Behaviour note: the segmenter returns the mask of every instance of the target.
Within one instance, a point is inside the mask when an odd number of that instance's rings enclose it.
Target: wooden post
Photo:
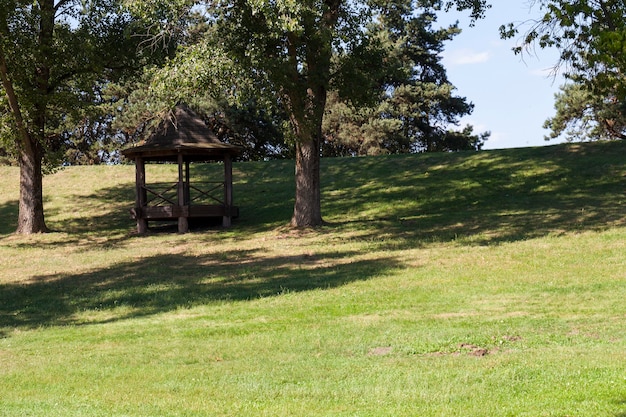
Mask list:
[[[230,227],[232,224],[232,213],[231,213],[233,202],[233,188],[232,184],[233,180],[232,175],[232,157],[227,153],[224,157],[224,207],[225,213],[223,217],[223,227]]]
[[[135,213],[137,225],[137,230],[139,234],[143,234],[147,233],[148,229],[147,221],[144,216],[144,209],[147,204],[147,195],[145,187],[146,183],[145,162],[143,158],[137,156],[136,161],[136,202]]]
[[[190,180],[190,162],[185,160],[185,205],[191,205]]]
[[[178,187],[177,185],[178,208],[180,212],[178,219],[178,233],[187,233],[189,229],[188,218],[184,216],[186,215],[185,205],[185,191],[184,174],[183,167],[184,163],[183,159],[183,155],[179,153],[178,156]]]

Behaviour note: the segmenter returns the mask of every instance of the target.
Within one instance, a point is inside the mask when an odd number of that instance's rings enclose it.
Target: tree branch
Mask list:
[[[610,10],[609,10],[605,1],[600,0],[599,5],[604,15],[605,21],[609,30],[611,31],[615,31],[616,30],[616,26]]]
[[[26,127],[19,104],[19,101],[16,93],[8,74],[8,69],[5,57],[5,53],[3,47],[4,35],[0,32],[0,77],[10,108],[15,120],[20,140],[18,142],[19,148],[24,149],[31,154],[34,149],[33,149],[30,135]]]
[[[60,0],[54,7],[55,12],[56,12],[67,4],[75,0]]]

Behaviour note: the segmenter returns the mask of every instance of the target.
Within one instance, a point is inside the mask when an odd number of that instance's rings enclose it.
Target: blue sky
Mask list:
[[[542,127],[545,120],[554,114],[554,95],[564,82],[563,78],[550,76],[551,69],[557,61],[558,53],[553,50],[539,50],[533,55],[516,56],[511,50],[517,39],[500,40],[498,29],[502,24],[526,21],[539,16],[540,12],[537,6],[529,9],[528,0],[494,0],[492,8],[488,10],[486,18],[477,22],[475,27],[469,27],[469,23],[464,14],[449,13],[438,17],[440,26],[459,19],[463,32],[447,44],[443,56],[443,62],[447,70],[449,80],[457,89],[455,94],[465,97],[476,105],[473,114],[462,119],[462,125],[471,124],[475,127],[475,132],[491,131],[491,137],[486,143],[483,149],[493,149],[552,145],[560,142],[555,140],[545,141],[544,136],[549,132]]]

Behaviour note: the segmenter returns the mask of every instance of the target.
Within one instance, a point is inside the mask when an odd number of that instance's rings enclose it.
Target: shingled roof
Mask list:
[[[199,116],[186,106],[178,105],[166,120],[162,121],[156,131],[143,141],[122,151],[123,155],[130,159],[141,157],[149,159],[167,160],[174,158],[180,153],[195,159],[203,159],[221,156],[225,154],[236,155],[241,153],[241,147],[221,142],[214,133],[210,130]]]

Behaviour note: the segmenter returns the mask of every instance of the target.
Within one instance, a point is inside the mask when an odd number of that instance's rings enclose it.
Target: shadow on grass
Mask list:
[[[12,233],[16,230],[17,226],[18,208],[18,201],[10,201],[0,205],[0,235],[4,235]]]
[[[50,228],[54,231],[58,231],[76,234],[92,233],[100,231],[104,234],[108,234],[116,232],[129,232],[135,224],[130,215],[130,210],[134,204],[134,184],[124,184],[117,186],[98,190],[90,195],[71,196],[71,200],[57,208],[53,209],[46,208],[46,214]],[[60,212],[63,210],[70,210],[70,215]]]
[[[288,223],[293,209],[294,190],[293,169],[293,161],[272,161],[268,163],[236,163],[234,171],[234,202],[240,209],[240,215],[234,227],[242,227],[249,231],[263,231]],[[135,203],[135,184],[129,181],[122,184],[98,189],[89,195],[80,195],[64,196],[65,200],[46,208],[46,216],[51,230],[73,234],[96,234],[100,233],[104,236],[114,233],[133,233],[135,229],[135,221],[131,218],[130,211]],[[221,178],[223,167],[218,164],[198,164],[192,166],[191,178],[200,181]],[[221,217],[217,223],[205,222],[190,225],[192,230],[219,229],[221,225]],[[167,174],[172,167],[150,166],[158,181],[167,178],[171,180]],[[165,230],[168,222],[150,222],[150,226],[155,230]]]
[[[397,156],[356,160],[346,160],[344,164],[331,164],[325,188],[326,213],[332,213],[331,223],[340,228],[347,227],[362,231],[365,238],[387,236],[386,242],[396,248],[404,246],[414,247],[432,242],[458,241],[462,243],[482,245],[519,240],[583,230],[600,230],[624,223],[626,208],[624,198],[626,167],[621,157],[626,146],[620,143],[603,144],[564,145],[541,148],[438,155],[422,155],[412,158]]]
[[[247,300],[293,291],[304,291],[336,287],[354,281],[365,280],[399,266],[391,250],[418,247],[434,242],[457,241],[461,244],[485,245],[586,230],[600,230],[624,223],[624,183],[626,164],[622,157],[626,148],[624,143],[565,145],[542,148],[472,153],[323,160],[323,207],[326,218],[334,224],[319,233],[340,234],[347,239],[367,239],[373,246],[390,254],[373,260],[355,260],[357,253],[347,252],[309,257],[269,257],[257,252],[218,253],[197,257],[167,254],[121,264],[83,274],[63,274],[34,277],[26,283],[0,285],[0,327],[31,327],[89,322],[89,314],[101,321],[154,314],[184,307],[228,300]],[[49,226],[68,233],[51,245],[82,245],[88,250],[105,245],[123,245],[135,226],[127,213],[134,200],[132,183],[127,182],[98,190],[89,196],[68,197],[68,204],[56,204],[71,213],[53,212]],[[288,160],[268,163],[236,163],[235,199],[243,214],[233,227],[237,238],[288,223],[293,197],[293,163]],[[17,204],[10,202],[0,206],[0,215],[16,218]],[[0,232],[12,233],[10,224],[2,223]],[[9,242],[13,245],[33,246],[33,242]],[[215,233],[209,239],[215,243],[221,234]],[[47,239],[41,246],[52,244]]]
[[[626,150],[626,143],[615,142],[552,146],[548,147],[449,154],[398,155],[369,158],[329,158],[322,161],[322,207],[324,216],[333,226],[331,230],[357,230],[364,239],[381,240],[411,247],[437,242],[457,241],[461,243],[487,245],[584,230],[599,230],[624,223],[626,198],[624,194],[626,165],[621,157]],[[234,174],[234,203],[240,207],[240,216],[232,228],[242,234],[266,231],[288,223],[292,213],[294,192],[293,161],[235,163]],[[62,196],[47,210],[48,226],[55,230],[77,235],[104,236],[133,234],[135,225],[128,212],[134,204],[134,183],[130,179],[95,191],[90,195]],[[215,178],[222,168],[217,163],[194,166],[193,178]],[[0,207],[0,215],[5,219],[16,219],[16,203],[10,202]],[[0,235],[13,232],[13,223],[0,222]]]
[[[619,400],[621,401],[617,401],[617,404],[621,407],[619,408],[626,407],[626,400]],[[622,411],[624,412],[620,412],[616,414],[615,413],[615,417],[626,417],[626,411]]]
[[[399,261],[390,257],[364,261],[351,260],[357,253],[338,253],[300,256],[268,257],[256,251],[196,256],[172,254],[155,256],[133,262],[123,263],[87,273],[37,276],[25,283],[0,285],[0,329],[106,322],[151,315],[177,309],[228,301],[243,301],[295,292],[334,288],[356,281],[367,280],[399,266]]]
[[[431,243],[456,241],[462,244],[485,245],[586,230],[600,230],[624,223],[625,205],[624,192],[626,165],[621,157],[626,149],[624,143],[594,143],[581,145],[558,145],[549,147],[449,154],[403,155],[369,158],[329,158],[322,161],[322,212],[331,225],[330,231],[357,230],[364,239],[380,241],[382,245],[417,247]],[[292,213],[294,192],[293,161],[235,163],[234,176],[234,196],[241,213],[232,230],[242,234],[267,231],[288,223]],[[112,233],[133,234],[135,224],[128,213],[134,202],[134,184],[127,182],[58,205],[75,212],[73,216],[64,216],[58,210],[50,213],[50,227],[70,233],[108,236]],[[195,166],[194,177],[214,178],[222,168],[214,163]],[[10,205],[3,209],[10,216],[12,209]]]
[[[235,225],[253,231],[261,231],[288,224],[293,213],[293,208],[295,192],[294,167],[294,162],[289,160],[283,160],[263,163],[256,162],[235,164],[234,179],[234,190],[235,202],[240,208],[240,217]]]

